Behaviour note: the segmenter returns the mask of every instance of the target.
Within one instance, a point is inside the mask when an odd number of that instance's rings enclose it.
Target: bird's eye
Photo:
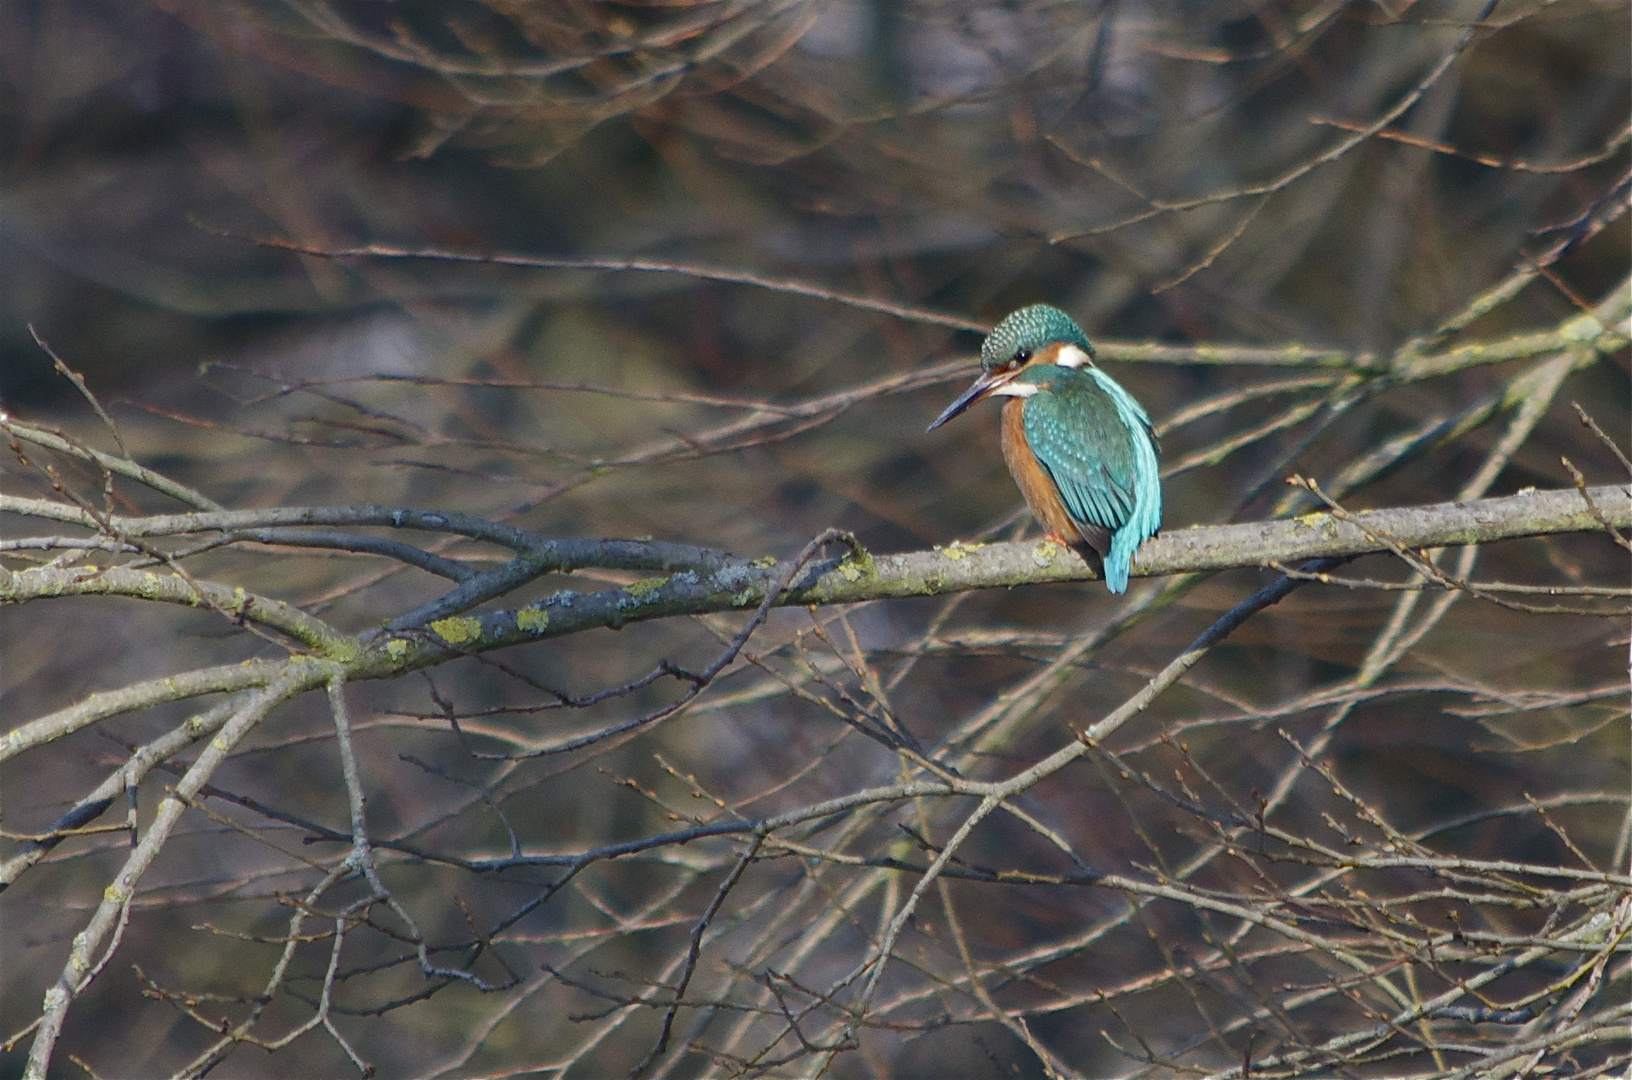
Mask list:
[[[1021,349],[1016,351],[1011,361],[1012,364],[1017,365],[1023,364],[1031,358],[1032,354],[1031,350],[1027,349]]]

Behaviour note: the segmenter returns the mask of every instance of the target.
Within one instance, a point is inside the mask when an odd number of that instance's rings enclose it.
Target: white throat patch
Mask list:
[[[1038,393],[1040,389],[1036,384],[1012,379],[994,388],[989,392],[994,396],[998,395],[1025,398]]]
[[[1053,361],[1056,365],[1072,369],[1079,369],[1090,362],[1090,356],[1079,347],[1073,344],[1064,344],[1058,350]]]

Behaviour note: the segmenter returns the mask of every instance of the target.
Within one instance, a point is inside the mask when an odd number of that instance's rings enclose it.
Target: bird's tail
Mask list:
[[[1113,534],[1109,548],[1103,559],[1104,579],[1107,588],[1111,593],[1120,594],[1125,592],[1128,584],[1131,559],[1142,539],[1134,530],[1124,527]]]

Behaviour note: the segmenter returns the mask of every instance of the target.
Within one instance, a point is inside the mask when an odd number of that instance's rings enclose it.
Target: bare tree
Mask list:
[[[34,330],[5,384],[3,854],[6,1060],[28,1077],[78,1066],[93,1075],[1446,1076],[1620,1075],[1632,1061],[1628,680],[1628,144],[1625,6],[1528,3],[1209,5],[739,2],[390,5],[166,0],[157,12],[45,0],[9,17],[10,91],[11,260],[42,283],[6,310]],[[1069,308],[1159,426],[1169,515],[1116,598],[1077,555],[1037,536],[1001,468],[991,414],[924,436],[995,315],[1039,298]],[[164,115],[168,132],[93,138],[88,114]],[[118,42],[127,65],[105,81],[69,79]]]

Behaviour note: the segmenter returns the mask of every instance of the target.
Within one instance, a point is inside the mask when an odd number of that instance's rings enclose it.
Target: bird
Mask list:
[[[931,432],[986,397],[1007,396],[1002,410],[1001,443],[1004,460],[1031,511],[1052,539],[1079,552],[1091,565],[1098,560],[1107,589],[1116,595],[1126,591],[1131,559],[1142,542],[1159,531],[1163,510],[1155,433],[1145,409],[1127,391],[1094,364],[1094,348],[1078,324],[1062,310],[1044,303],[1017,310],[1003,319],[982,342],[980,376],[928,426]]]

